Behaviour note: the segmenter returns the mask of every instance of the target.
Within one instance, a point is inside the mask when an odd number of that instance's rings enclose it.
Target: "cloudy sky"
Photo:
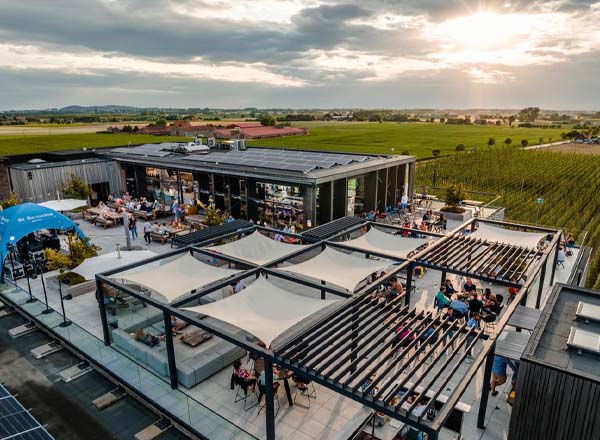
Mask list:
[[[468,107],[513,108],[531,105],[557,109],[600,109],[600,1],[566,0],[545,1],[393,0],[54,0],[0,0],[0,109],[13,109],[112,104],[146,106],[215,107],[269,107],[464,108]]]

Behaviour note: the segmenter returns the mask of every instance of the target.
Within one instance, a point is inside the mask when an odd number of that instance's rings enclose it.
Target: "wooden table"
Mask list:
[[[283,382],[289,406],[291,407],[294,406],[293,398],[292,398],[290,385],[289,384],[289,379],[293,376],[293,372],[286,370],[282,369],[278,370],[278,374],[275,380]],[[259,393],[258,401],[260,405],[262,398],[263,394],[262,389]]]
[[[196,347],[211,339],[213,335],[207,332],[201,331],[194,331],[180,337],[181,342],[191,347]]]

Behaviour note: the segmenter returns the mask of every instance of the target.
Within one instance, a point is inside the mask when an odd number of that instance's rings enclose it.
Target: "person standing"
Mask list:
[[[151,237],[152,225],[151,223],[147,218],[143,226],[144,238],[145,241],[147,245],[151,245]]]
[[[136,218],[132,215],[130,215],[129,224],[129,228],[131,235],[132,239],[134,240],[138,237],[137,226],[137,222]]]
[[[511,361],[507,358],[503,356],[499,355],[494,355],[492,369],[491,381],[490,385],[491,391],[491,395],[494,396],[498,395],[498,390],[497,392],[496,387],[504,384],[507,380],[507,367],[511,368],[516,375],[518,367]]]
[[[408,198],[405,192],[402,196],[401,199],[401,209],[403,213],[406,211],[408,204]]]

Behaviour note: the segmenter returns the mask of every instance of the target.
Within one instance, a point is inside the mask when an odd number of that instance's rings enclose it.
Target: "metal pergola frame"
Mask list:
[[[97,292],[105,345],[112,343],[104,301],[104,285],[117,289],[162,311],[166,329],[170,326],[171,315],[236,345],[265,360],[266,371],[276,364],[306,377],[344,396],[429,434],[434,440],[485,359],[486,363],[478,426],[482,427],[489,390],[489,379],[496,338],[484,339],[482,332],[449,322],[441,317],[410,308],[410,292],[413,269],[423,256],[444,244],[451,244],[459,231],[476,221],[543,231],[554,234],[551,244],[531,266],[527,280],[498,322],[496,335],[500,334],[518,305],[527,299],[528,290],[541,270],[540,293],[542,288],[547,262],[551,252],[555,249],[555,264],[561,231],[502,222],[476,219],[467,222],[445,236],[417,231],[423,235],[440,237],[437,242],[407,259],[401,259],[348,247],[336,241],[363,227],[376,226],[396,230],[406,230],[401,227],[371,222],[362,222],[286,256],[259,266],[214,252],[202,246],[258,230],[290,236],[302,240],[302,235],[284,233],[274,229],[258,226],[212,238],[207,242],[200,243],[96,275]],[[293,337],[274,350],[264,348],[245,339],[204,321],[193,314],[177,308],[239,280],[261,275],[278,277],[322,292],[322,299],[328,293],[346,298],[340,305],[298,335]],[[169,305],[119,283],[109,277],[123,271],[185,252],[200,253],[246,268],[244,272],[196,290]],[[318,248],[328,245],[399,262],[396,268],[352,295],[342,289],[295,277],[273,267]],[[411,332],[416,338],[401,351],[402,367],[399,372],[409,369],[415,375],[426,359],[432,360],[432,366],[425,367],[426,373],[431,373],[435,365],[449,368],[450,374],[438,389],[431,388],[440,375],[436,373],[431,380],[426,374],[417,377],[416,382],[409,384],[406,378],[398,380],[400,375],[384,364],[392,357],[391,351],[382,355],[384,360],[374,364],[366,354],[369,350],[382,350],[375,342],[383,343],[383,352],[391,347],[395,336],[389,328],[373,340],[368,336],[386,319],[398,325],[412,326]],[[472,348],[477,340],[481,340],[483,345],[472,365],[432,420],[413,416],[416,403],[406,409],[401,406],[407,395],[424,382],[423,388],[432,393],[427,408],[434,402],[449,381],[456,373],[466,354],[459,354],[460,347]],[[370,296],[381,284],[394,277],[403,270],[407,270],[407,293],[388,303],[375,303]],[[275,439],[275,428],[272,377],[266,374],[266,424],[267,438]],[[172,334],[165,332],[170,381],[173,388],[178,386],[176,364]],[[457,344],[445,360],[435,350],[447,336]],[[366,372],[374,374],[372,383],[361,389],[365,364],[369,368]],[[408,389],[403,398],[392,406],[388,400],[404,388]],[[437,266],[433,269],[469,276],[458,268]],[[434,330],[420,346],[415,346],[429,328]],[[335,359],[334,364],[326,365],[330,358]],[[458,364],[449,367],[454,358]],[[319,352],[322,347],[327,347],[326,352]],[[410,348],[415,348],[415,353],[409,354]],[[415,358],[423,353],[424,359]],[[496,284],[500,280],[488,279]],[[448,351],[449,343],[442,353]],[[341,339],[334,335],[344,335]]]

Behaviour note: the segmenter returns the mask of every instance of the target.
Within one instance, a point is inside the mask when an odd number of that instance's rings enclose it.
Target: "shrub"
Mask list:
[[[464,152],[466,149],[464,145],[465,144],[458,144],[456,147],[456,152]]]
[[[434,157],[436,157],[440,156],[441,152],[441,150],[439,149],[435,149],[431,151],[433,152],[432,153]]]
[[[46,248],[44,252],[46,260],[46,266],[48,270],[60,270],[61,274],[65,269],[72,267],[72,260],[68,255],[64,254],[60,251],[54,249]]]
[[[446,189],[446,198],[445,196],[446,206],[442,210],[446,212],[453,212],[460,213],[464,212],[464,208],[459,207],[460,202],[464,199],[464,189],[463,184],[459,183],[449,185]]]
[[[66,284],[71,286],[82,283],[86,281],[84,277],[74,272],[72,272],[68,271],[68,272],[61,273],[57,278],[64,284]]]
[[[90,186],[85,183],[80,177],[75,175],[71,175],[71,179],[67,186],[63,190],[64,194],[66,198],[70,198],[84,200],[88,198],[91,194],[91,190]]]
[[[410,152],[407,150],[403,150],[401,154],[404,155],[410,155]]]
[[[16,193],[11,192],[9,197],[8,198],[1,201],[0,202],[1,207],[2,205],[2,209],[4,209],[20,204],[21,202]]]

